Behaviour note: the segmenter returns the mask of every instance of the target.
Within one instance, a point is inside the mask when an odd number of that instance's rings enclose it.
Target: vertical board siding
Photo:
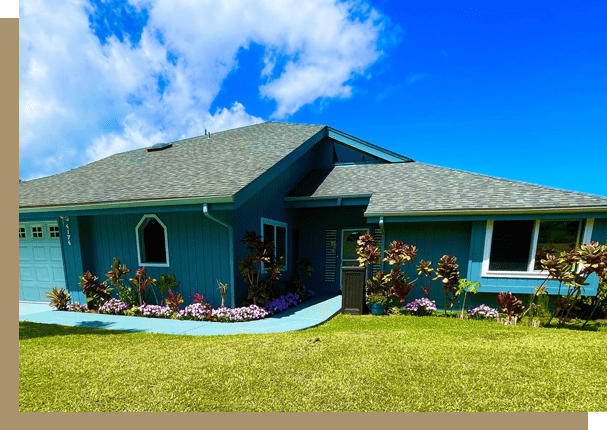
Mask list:
[[[368,224],[364,214],[365,206],[346,206],[348,207],[290,209],[295,227],[300,229],[300,257],[312,259],[312,264],[315,271],[310,278],[305,280],[306,286],[312,289],[318,295],[339,294],[341,290],[340,282],[341,260],[341,229],[367,228],[372,232],[379,226]],[[337,230],[337,244],[335,260],[336,273],[333,281],[327,282],[324,265],[325,257],[326,235],[327,230]]]
[[[260,230],[261,218],[267,218],[273,220],[287,223],[287,260],[287,269],[281,272],[278,284],[289,279],[291,275],[294,263],[292,259],[292,232],[294,225],[292,213],[285,208],[284,199],[291,189],[301,181],[311,169],[329,166],[332,161],[330,139],[323,139],[303,155],[287,169],[245,202],[242,206],[234,211],[233,225],[234,229],[234,255],[235,302],[236,306],[240,306],[247,296],[247,287],[238,268],[239,262],[248,256],[247,245],[240,243],[246,231],[254,232],[259,236],[263,235]],[[312,258],[317,267],[323,259],[322,255],[314,256],[299,252],[300,258]],[[322,253],[322,245],[314,252]]]
[[[414,264],[406,264],[406,273],[412,281],[418,277],[414,266],[421,260],[430,260],[434,269],[442,256],[446,254],[455,256],[459,265],[460,277],[465,279],[468,275],[471,236],[472,232],[472,222],[412,222],[410,223],[391,223],[385,224],[386,247],[394,240],[401,240],[407,244],[416,246],[418,250],[417,258]],[[438,308],[443,307],[445,296],[439,281],[431,281],[429,299],[436,301]],[[433,277],[421,277],[412,291],[407,297],[407,302],[426,296],[418,285],[426,285]],[[390,270],[391,266],[386,265],[385,269]]]
[[[226,228],[207,218],[200,212],[156,212],[152,210],[148,213],[155,213],[168,228],[168,237],[169,267],[146,267],[146,273],[157,279],[163,274],[172,274],[180,284],[175,290],[184,296],[186,304],[193,302],[191,296],[197,293],[202,293],[214,308],[221,304],[221,297],[216,290],[216,279],[229,280],[228,261],[228,233]],[[103,280],[112,263],[112,257],[116,257],[132,271],[127,276],[133,277],[138,264],[135,228],[143,214],[124,214],[122,215],[100,215],[84,217],[80,220],[80,235],[86,251],[82,253],[82,271],[89,270],[96,276]],[[154,295],[150,294],[150,301],[154,302]],[[160,298],[159,290],[155,290],[157,297]]]

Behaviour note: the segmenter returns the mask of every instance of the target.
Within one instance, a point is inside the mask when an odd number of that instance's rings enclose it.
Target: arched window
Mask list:
[[[138,224],[136,228],[137,245],[139,266],[163,267],[169,267],[168,241],[167,226],[155,215],[150,215],[144,215]]]

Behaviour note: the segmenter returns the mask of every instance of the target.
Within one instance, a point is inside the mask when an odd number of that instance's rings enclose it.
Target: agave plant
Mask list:
[[[68,305],[70,301],[71,294],[66,291],[64,287],[58,290],[56,286],[50,292],[46,292],[46,297],[50,299],[49,306],[53,307],[58,310],[67,310]]]

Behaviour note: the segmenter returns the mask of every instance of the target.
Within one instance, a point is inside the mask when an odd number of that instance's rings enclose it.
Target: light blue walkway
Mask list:
[[[303,330],[320,324],[328,320],[340,311],[342,295],[333,297],[316,297],[272,317],[256,321],[233,323],[185,321],[166,319],[135,317],[56,311],[52,310],[47,304],[29,303],[19,302],[19,320],[50,324],[141,332],[196,335],[228,335],[246,333],[272,333]]]

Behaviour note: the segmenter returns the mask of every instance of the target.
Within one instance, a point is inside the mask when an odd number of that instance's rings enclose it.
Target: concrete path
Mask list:
[[[140,332],[195,335],[228,335],[246,333],[274,333],[301,330],[316,326],[328,320],[340,311],[342,295],[332,297],[316,297],[269,318],[255,321],[232,323],[186,321],[166,319],[122,316],[58,311],[54,311],[47,304],[19,302],[19,320],[50,324]]]

